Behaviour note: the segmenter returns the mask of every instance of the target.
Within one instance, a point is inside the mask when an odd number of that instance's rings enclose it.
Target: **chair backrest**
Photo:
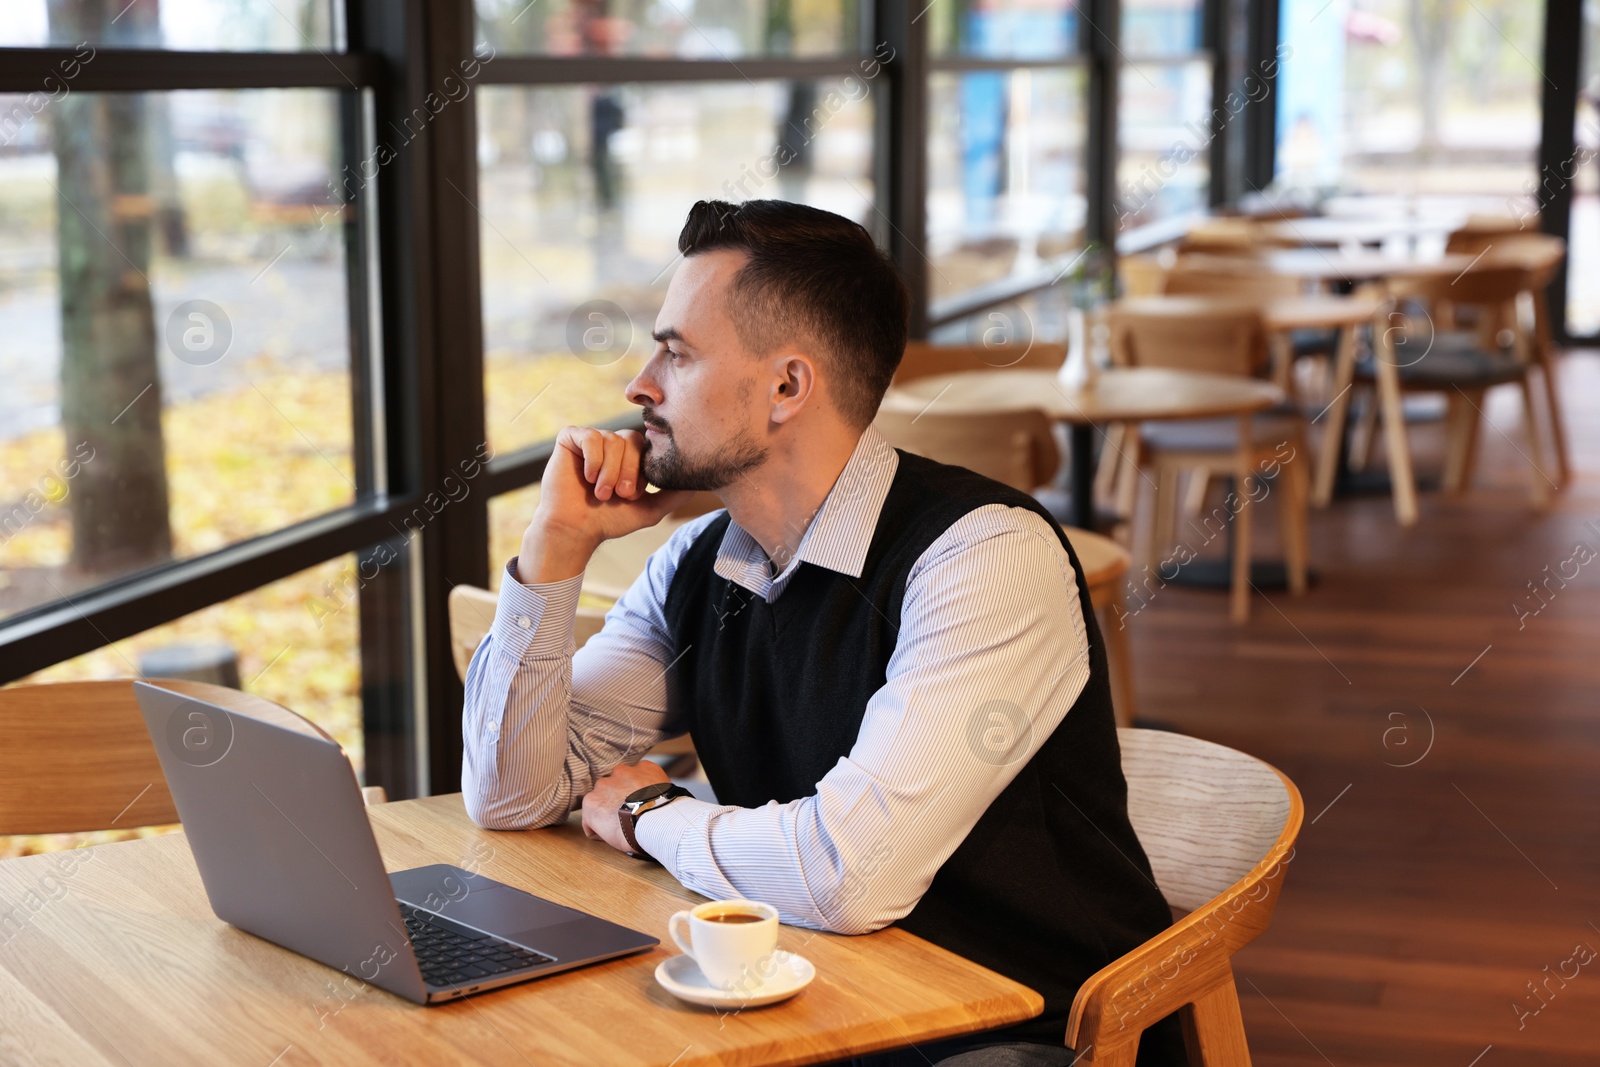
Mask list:
[[[1549,285],[1566,255],[1566,242],[1560,237],[1542,233],[1521,232],[1502,236],[1486,245],[1478,264],[1485,266],[1521,266],[1529,271],[1528,284],[1531,289],[1542,289]]]
[[[1298,796],[1284,777],[1268,764],[1234,749],[1185,735],[1150,729],[1120,729],[1119,733],[1130,818],[1150,861],[1157,884],[1170,905],[1188,912],[1200,907],[1243,879],[1272,849],[1288,826]]]
[[[447,599],[452,657],[459,676],[464,681],[472,656],[492,626],[498,600],[495,592],[475,586],[457,585],[451,591]],[[580,604],[575,621],[576,645],[580,647],[603,627],[605,611]]]
[[[86,832],[176,823],[179,819],[129,679],[15,686],[0,690],[0,835]],[[251,716],[327,738],[316,725],[271,701],[222,686],[185,680],[145,679],[154,684]]]
[[[1233,255],[1253,255],[1275,248],[1292,247],[1295,242],[1274,231],[1270,224],[1254,218],[1238,217],[1224,217],[1205,220],[1191,228],[1179,242],[1179,252],[1217,252]]]
[[[1259,270],[1215,270],[1196,265],[1192,258],[1186,262],[1182,259],[1166,274],[1161,292],[1167,295],[1192,295],[1219,296],[1262,301],[1300,295],[1301,281],[1291,276]]]
[[[643,572],[649,556],[664,545],[671,535],[688,520],[675,513],[654,525],[602,543],[591,558],[584,575],[583,591],[592,595],[612,600],[618,599]]]
[[[1470,215],[1460,227],[1450,233],[1446,242],[1446,253],[1475,255],[1486,248],[1518,235],[1538,232],[1538,216],[1519,218],[1506,215]]]
[[[978,413],[904,412],[884,409],[880,411],[873,424],[892,446],[945,463],[961,466],[1027,493],[1050,481],[1060,464],[1049,418],[1037,409]]]
[[[1120,256],[1117,267],[1122,297],[1156,296],[1164,292],[1166,275],[1176,261],[1176,255],[1170,251],[1165,255],[1145,253]]]
[[[1031,345],[1011,344],[988,346],[937,345],[922,341],[908,342],[902,359],[892,380],[896,384],[933,375],[979,370],[1012,368],[1059,369],[1067,356],[1065,344],[1035,341]]]
[[[1516,300],[1519,294],[1530,289],[1532,270],[1519,262],[1502,262],[1488,263],[1480,262],[1457,274],[1425,272],[1392,275],[1387,284],[1389,294],[1397,299],[1411,298],[1431,304],[1437,301],[1444,301],[1454,305],[1498,308]]]
[[[1131,565],[1131,556],[1128,550],[1111,538],[1104,535],[1072,526],[1061,526],[1077,556],[1091,593],[1116,582],[1128,571]]]
[[[1221,745],[1165,731],[1122,729],[1119,733],[1130,818],[1152,866],[1155,881],[1170,905],[1189,914],[1084,981],[1075,997],[1065,1036],[1068,1047],[1094,1050],[1094,1061],[1132,1066],[1142,1030],[1176,1010],[1185,1010],[1191,1060],[1197,1062],[1195,1044],[1208,1051],[1207,1063],[1249,1063],[1230,957],[1267,929],[1305,812],[1295,785],[1268,764]]]
[[[1267,345],[1260,309],[1251,301],[1190,296],[1131,299],[1112,304],[1109,311],[1112,359],[1119,366],[1164,368],[1249,376],[1254,374],[1267,362]]]

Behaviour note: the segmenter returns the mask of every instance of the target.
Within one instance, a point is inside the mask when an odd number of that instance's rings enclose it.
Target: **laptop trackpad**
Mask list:
[[[393,873],[391,877],[398,899],[483,931],[521,943],[521,934],[587,917],[584,913],[554,903],[490,879],[442,864]]]

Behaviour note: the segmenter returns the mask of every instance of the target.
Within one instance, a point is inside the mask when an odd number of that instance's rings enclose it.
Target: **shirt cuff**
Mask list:
[[[516,579],[517,557],[511,557],[501,584],[494,621],[491,630],[494,646],[517,661],[529,658],[563,655],[574,640],[574,621],[584,574],[557,582],[524,585]]]
[[[723,808],[689,796],[683,796],[660,808],[652,810],[637,817],[634,826],[634,835],[640,847],[667,870],[678,877],[678,848],[690,831],[701,829],[711,816]]]

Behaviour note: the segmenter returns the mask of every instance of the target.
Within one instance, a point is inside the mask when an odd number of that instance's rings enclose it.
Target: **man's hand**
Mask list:
[[[646,492],[642,463],[646,440],[637,430],[612,431],[571,426],[561,429],[542,481],[539,506],[523,538],[517,578],[525,584],[564,580],[582,572],[599,543],[653,525],[690,498],[689,491]]]
[[[582,805],[582,825],[586,836],[603,840],[618,850],[626,853],[632,851],[622,832],[619,820],[619,809],[624,800],[635,791],[649,785],[668,781],[669,777],[659,765],[648,760],[642,760],[636,765],[617,765],[609,776],[598,780],[591,791],[584,797]]]

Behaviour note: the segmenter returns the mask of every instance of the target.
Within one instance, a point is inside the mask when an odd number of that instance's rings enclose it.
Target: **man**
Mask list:
[[[1045,1015],[1024,1025],[916,1052],[961,1067],[1070,1064],[1062,1037],[1073,994],[1087,976],[1171,923],[1127,815],[1103,651],[1079,566],[1058,526],[1034,499],[972,473],[891,449],[870,424],[905,347],[908,298],[901,281],[861,226],[825,211],[777,201],[695,204],[678,241],[683,256],[656,322],[654,353],[625,392],[643,411],[646,434],[569,427],[561,432],[518,556],[508,563],[495,622],[467,673],[463,785],[470,816],[485,828],[520,829],[561,823],[581,798],[584,830],[623,851],[655,858],[687,886],[711,897],[769,901],[789,924],[864,934],[893,923],[1030,986],[1046,997]],[[573,620],[584,568],[598,544],[657,522],[695,490],[716,490],[726,507],[678,528],[608,615],[604,629],[573,655]],[[689,732],[719,803],[683,796],[643,754],[660,739]]]

